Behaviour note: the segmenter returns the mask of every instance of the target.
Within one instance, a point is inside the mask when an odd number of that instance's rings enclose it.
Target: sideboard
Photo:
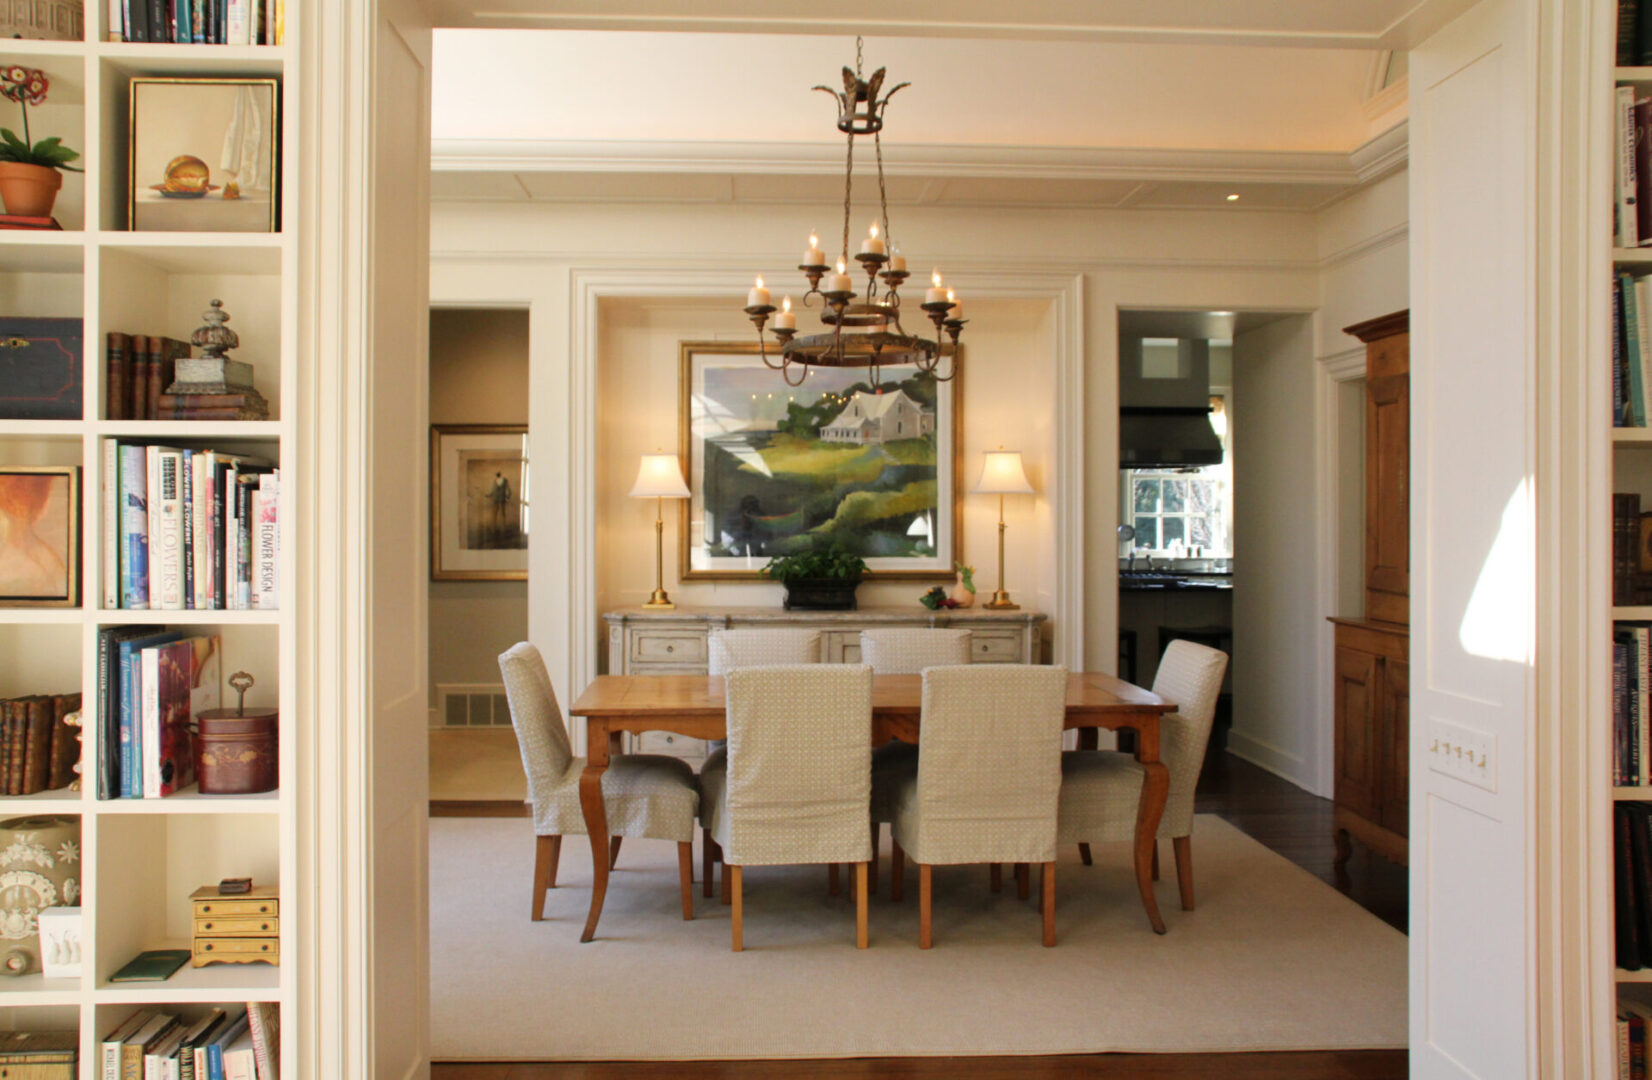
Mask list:
[[[704,674],[707,669],[707,637],[715,629],[778,627],[820,629],[822,636],[822,663],[854,663],[860,661],[859,634],[863,629],[894,627],[970,629],[972,659],[975,663],[1032,663],[1042,661],[1041,625],[1048,617],[1042,613],[1025,611],[992,611],[976,608],[930,611],[921,607],[868,607],[853,611],[790,611],[769,607],[680,607],[664,612],[633,606],[604,613],[608,631],[608,674]],[[639,735],[629,751],[675,755],[697,763],[706,754],[703,741],[665,732]]]

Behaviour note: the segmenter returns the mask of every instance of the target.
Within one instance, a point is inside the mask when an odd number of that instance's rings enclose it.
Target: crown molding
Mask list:
[[[1406,166],[1409,152],[1408,121],[1402,120],[1393,127],[1374,137],[1347,154],[1347,160],[1355,175],[1359,185],[1369,184]]]

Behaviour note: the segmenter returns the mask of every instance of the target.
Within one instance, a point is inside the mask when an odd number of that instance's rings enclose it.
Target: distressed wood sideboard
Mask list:
[[[822,634],[822,663],[855,663],[860,661],[859,634],[864,629],[892,627],[970,629],[972,658],[975,663],[1031,663],[1043,661],[1041,629],[1047,615],[1029,611],[990,611],[979,608],[932,611],[916,607],[868,607],[853,611],[790,611],[768,607],[681,607],[667,612],[639,607],[622,608],[604,613],[608,634],[607,674],[621,675],[707,673],[707,636],[714,629],[797,628],[819,629]],[[629,751],[679,756],[698,765],[705,753],[704,741],[666,732],[650,732],[635,737]]]

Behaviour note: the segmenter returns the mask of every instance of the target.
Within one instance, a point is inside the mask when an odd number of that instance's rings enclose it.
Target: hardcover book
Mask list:
[[[0,419],[54,420],[80,420],[82,415],[82,320],[75,318],[40,318],[0,317]]]

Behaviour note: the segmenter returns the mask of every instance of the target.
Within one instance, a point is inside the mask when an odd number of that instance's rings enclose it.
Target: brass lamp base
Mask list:
[[[676,606],[669,598],[664,588],[656,588],[650,598],[643,606],[655,610],[674,610]]]
[[[1006,591],[999,589],[994,592],[991,600],[984,604],[984,608],[992,610],[1019,610],[1020,606],[1011,601]]]

